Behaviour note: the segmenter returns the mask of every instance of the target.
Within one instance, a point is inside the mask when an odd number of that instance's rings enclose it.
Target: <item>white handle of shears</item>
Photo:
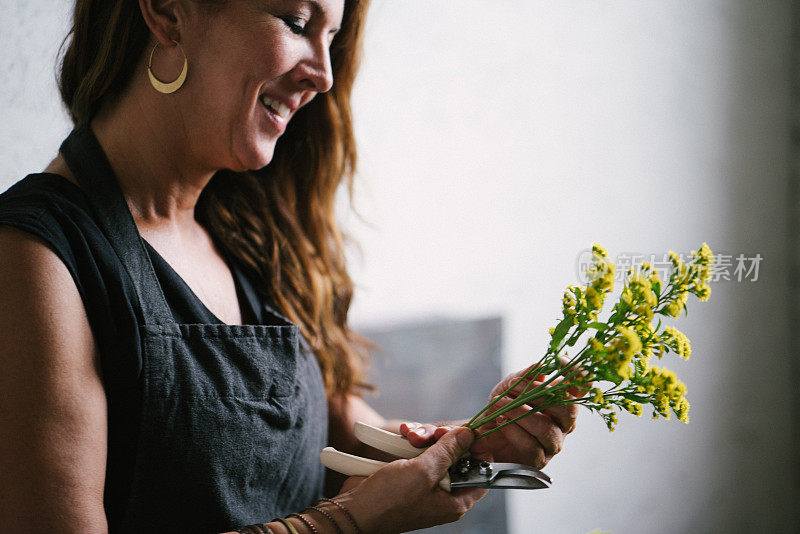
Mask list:
[[[366,444],[399,457],[408,459],[413,458],[424,452],[428,448],[417,448],[410,445],[406,439],[399,435],[363,423],[357,422],[355,426],[355,434],[358,439]],[[369,476],[388,463],[340,452],[333,447],[327,447],[322,450],[320,457],[322,464],[333,470],[349,476]],[[450,476],[446,474],[438,485],[444,490],[450,492]]]
[[[356,422],[354,426],[354,434],[357,439],[363,443],[370,446],[398,457],[408,459],[415,458],[424,452],[428,447],[419,448],[412,446],[406,438],[400,435],[360,422]]]

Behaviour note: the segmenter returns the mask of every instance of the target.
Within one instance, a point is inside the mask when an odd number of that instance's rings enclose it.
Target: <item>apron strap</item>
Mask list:
[[[133,282],[143,319],[146,324],[169,324],[174,322],[172,314],[167,305],[161,286],[158,281],[150,259],[113,170],[98,140],[88,125],[74,129],[61,145],[60,150],[67,164],[81,186],[95,216],[96,221],[115,251]]]

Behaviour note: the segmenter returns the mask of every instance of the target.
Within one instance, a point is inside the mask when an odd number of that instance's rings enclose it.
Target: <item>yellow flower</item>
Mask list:
[[[691,354],[691,345],[689,339],[680,331],[673,327],[666,327],[662,335],[662,342],[674,350],[683,359],[688,360]]]
[[[639,417],[642,415],[643,410],[640,404],[627,399],[623,399],[623,406],[628,412],[633,414]]]
[[[648,347],[643,353],[641,358],[640,358],[639,362],[642,368],[643,373],[647,373],[650,368],[650,351]]]
[[[700,282],[707,282],[710,278],[710,270],[708,266],[702,265],[698,270],[698,275],[697,277]]]
[[[574,315],[576,311],[577,302],[574,295],[571,291],[574,286],[570,286],[566,290],[562,299],[562,306],[563,312],[565,317],[569,315]]]
[[[713,263],[714,259],[712,252],[705,241],[701,247],[699,251],[691,251],[694,258],[694,262],[701,265],[709,265]]]
[[[594,263],[587,271],[587,277],[590,281],[590,285],[599,291],[609,291],[613,289],[616,267],[614,263],[602,258],[595,256]]]
[[[683,396],[686,392],[686,388],[685,384],[677,380],[676,380],[675,384],[668,388],[668,393],[672,400],[679,402],[683,399]]]
[[[689,420],[689,414],[690,405],[688,401],[684,398],[682,398],[679,403],[676,409],[676,413],[678,417],[679,421],[683,422],[688,424]]]
[[[652,284],[656,284],[656,283],[660,284],[662,281],[660,275],[660,274],[657,269],[653,269],[652,273],[649,275],[648,279],[652,287]]]
[[[603,247],[596,243],[594,243],[592,247],[592,251],[593,255],[596,255],[602,258],[607,258],[608,256],[607,252]]]
[[[682,306],[676,302],[673,301],[668,303],[665,307],[664,310],[667,315],[674,317],[678,317],[682,310]]]
[[[632,374],[632,370],[629,361],[621,361],[617,369],[617,373],[622,380],[629,380]]]
[[[642,288],[649,285],[646,278],[638,271],[633,271],[630,275],[628,279],[628,284],[631,288],[638,289]]]
[[[597,291],[594,287],[590,286],[586,288],[585,294],[586,302],[589,308],[593,309],[597,309],[602,308],[603,304],[603,295]]]
[[[604,415],[604,419],[608,427],[609,431],[614,431],[615,427],[618,422],[615,412],[611,412]]]
[[[601,405],[604,403],[604,399],[602,391],[598,388],[593,388],[590,392],[593,396],[591,401]]]
[[[623,290],[621,295],[621,299],[624,303],[628,305],[632,305],[633,297],[633,293],[629,286],[628,288],[627,285]]]
[[[709,299],[711,292],[711,287],[706,283],[696,285],[695,289],[695,293],[698,297],[700,301],[706,301]]]
[[[649,285],[643,287],[642,292],[645,301],[649,306],[653,307],[657,305],[658,300],[655,294]]]
[[[664,395],[658,392],[655,397],[655,407],[659,414],[666,419],[670,419],[669,404],[668,398]]]
[[[625,327],[617,327],[617,330],[620,335],[615,341],[614,347],[618,350],[625,356],[629,358],[642,349],[641,339],[639,337],[631,328]]]
[[[651,306],[647,304],[642,304],[634,309],[634,313],[645,319],[648,322],[652,320],[653,316],[653,310]]]

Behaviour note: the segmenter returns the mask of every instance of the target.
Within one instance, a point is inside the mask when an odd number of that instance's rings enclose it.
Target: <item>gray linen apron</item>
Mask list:
[[[301,510],[321,495],[324,473],[318,456],[327,439],[327,404],[320,370],[298,327],[273,310],[282,325],[177,324],[167,304],[148,255],[107,158],[89,126],[75,129],[60,147],[64,158],[88,197],[99,226],[120,258],[137,291],[141,316],[140,331],[142,351],[141,416],[139,422],[132,481],[121,502],[104,502],[111,532],[221,532]],[[109,400],[116,392],[107,390]]]

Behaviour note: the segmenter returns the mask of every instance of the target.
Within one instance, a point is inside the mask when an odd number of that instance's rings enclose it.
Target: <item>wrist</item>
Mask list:
[[[360,498],[353,490],[340,494],[331,499],[324,499],[320,504],[328,504],[327,511],[331,512],[340,524],[344,534],[369,534],[375,532],[390,534],[395,531],[382,523],[379,516],[374,511],[374,507],[364,499]]]

